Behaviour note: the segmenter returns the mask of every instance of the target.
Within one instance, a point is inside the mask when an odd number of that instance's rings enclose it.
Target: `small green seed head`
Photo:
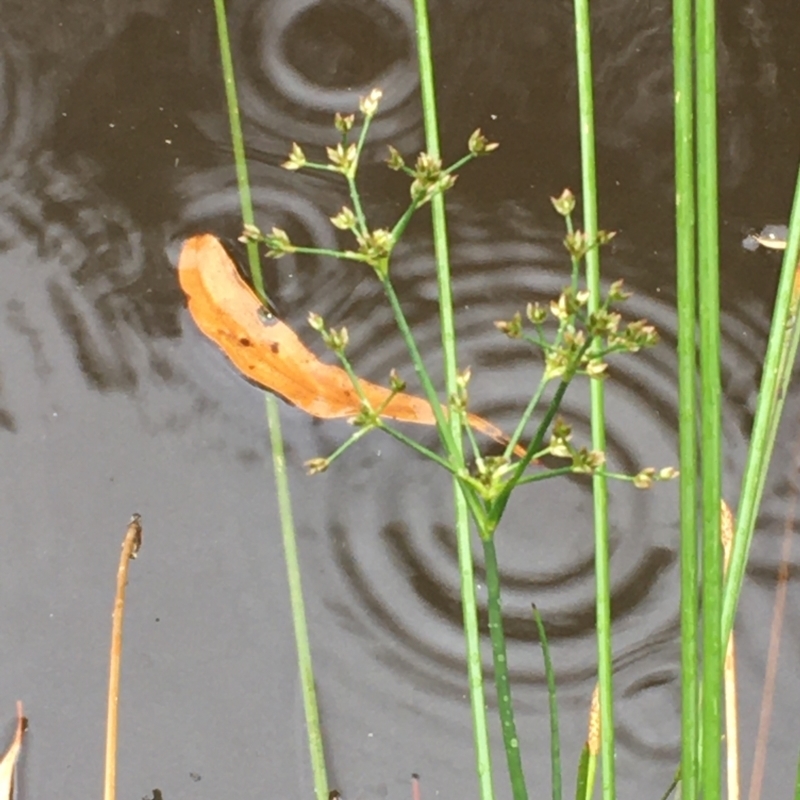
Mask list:
[[[389,157],[386,162],[391,170],[398,171],[405,167],[404,159],[397,149],[390,145],[389,146]]]
[[[347,115],[343,115],[337,111],[334,117],[334,125],[337,131],[345,135],[353,128],[355,117],[353,114]]]
[[[319,474],[327,470],[329,465],[329,460],[325,458],[313,458],[305,462],[305,465],[308,475],[312,475]]]
[[[377,112],[380,100],[382,97],[382,93],[381,89],[373,88],[369,95],[360,99],[359,107],[362,114],[367,118],[372,118]]]
[[[287,161],[282,164],[282,167],[288,170],[293,171],[299,170],[307,164],[306,156],[303,151],[297,143],[293,143],[291,151]]]
[[[341,210],[335,216],[330,218],[332,223],[337,229],[344,230],[353,230],[356,226],[356,218],[354,212],[349,207],[343,206]]]
[[[487,138],[481,132],[480,127],[470,135],[468,142],[468,147],[470,154],[477,157],[487,154],[495,150],[499,147],[499,143],[495,142],[489,142]]]
[[[565,217],[569,216],[573,211],[575,207],[575,198],[569,189],[565,188],[558,198],[551,197],[551,202],[556,212]]]

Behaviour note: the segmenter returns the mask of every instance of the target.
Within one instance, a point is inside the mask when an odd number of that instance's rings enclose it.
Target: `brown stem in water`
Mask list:
[[[789,568],[798,501],[798,486],[795,478],[791,485],[791,499],[785,520],[780,563],[778,569],[775,599],[771,624],[768,652],[758,728],[749,791],[749,800],[760,800],[763,783],[771,718],[774,704],[781,635],[787,600]],[[800,452],[800,442],[797,442],[794,458],[796,468]]]
[[[412,800],[421,800],[420,778],[418,774],[414,773],[412,776],[412,790],[411,792],[412,796]]]
[[[122,644],[123,620],[129,561],[137,556],[142,540],[142,530],[139,514],[133,514],[124,538],[117,577],[117,585],[112,620],[112,634],[110,660],[104,786],[104,800],[116,800],[116,761],[118,734],[118,709]]]

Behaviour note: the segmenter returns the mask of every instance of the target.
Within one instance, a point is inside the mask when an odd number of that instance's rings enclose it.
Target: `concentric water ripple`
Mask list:
[[[325,657],[344,681],[354,659],[371,659],[384,666],[359,681],[358,691],[372,690],[382,697],[402,693],[400,686],[413,685],[439,698],[462,701],[464,688],[459,576],[451,512],[451,485],[446,474],[377,433],[349,453],[318,482],[326,514],[316,522],[325,534],[314,553],[314,592],[335,612],[340,627]],[[497,536],[511,668],[522,708],[542,710],[540,689],[543,677],[530,610],[532,601],[540,608],[550,635],[560,685],[577,699],[590,693],[596,672],[592,499],[588,480],[576,477],[521,488],[512,501]],[[644,492],[613,480],[610,496],[612,601],[615,653],[621,697],[621,724],[632,749],[665,757],[673,755],[675,741],[638,726],[648,706],[674,693],[678,670],[677,486],[669,483]],[[454,291],[461,363],[473,365],[472,409],[509,430],[538,381],[540,362],[523,344],[508,341],[493,328],[492,320],[508,318],[529,300],[544,300],[558,293],[569,279],[558,235],[531,231],[502,240],[492,231],[455,226],[453,256]],[[658,327],[664,342],[655,350],[613,360],[607,385],[608,455],[611,470],[632,473],[645,466],[677,465],[674,309],[668,303],[636,294],[624,307],[627,318],[647,317]],[[359,373],[382,380],[395,365],[413,382],[406,355],[379,294],[365,291],[348,306],[359,310],[350,328],[351,355]],[[435,282],[431,257],[411,247],[398,254],[392,268],[422,350],[436,363],[438,329],[434,306]],[[726,317],[725,381],[730,385],[755,381],[763,332],[745,328],[742,318]],[[726,482],[733,485],[741,465],[746,417],[737,398],[725,408]],[[576,442],[590,442],[585,381],[578,381],[568,394],[561,413],[574,426]],[[320,311],[348,305],[348,287],[308,299]],[[341,428],[319,427],[319,453],[330,452],[340,440]],[[485,630],[485,594],[480,547],[474,549],[481,599],[481,619]],[[607,258],[606,272],[612,277],[619,255]],[[432,434],[415,429],[408,431],[433,445]]]
[[[26,52],[8,36],[0,34],[0,175],[4,174],[10,169],[21,164],[21,156],[36,143],[36,128],[48,111],[48,97],[34,91],[34,80],[31,66]],[[38,107],[34,98],[42,102],[42,106]]]
[[[233,49],[243,60],[238,81],[241,108],[247,127],[248,146],[271,154],[285,152],[287,139],[305,144],[326,145],[337,140],[331,121],[335,112],[349,113],[357,110],[359,98],[378,86],[384,93],[380,113],[373,122],[365,159],[374,154],[384,157],[387,140],[401,148],[416,149],[420,142],[420,112],[416,96],[418,81],[414,45],[414,19],[412,6],[401,0],[373,0],[357,3],[346,0],[274,0],[234,10],[230,20]],[[206,27],[196,36],[195,49],[197,64],[206,65],[213,29]]]
[[[281,169],[255,164],[251,170],[253,179],[252,200],[257,224],[267,232],[273,227],[285,228],[293,241],[308,247],[333,250],[338,249],[336,231],[329,218],[344,203],[344,195],[326,181],[298,181],[296,174]],[[237,187],[229,168],[190,174],[178,189],[187,198],[174,244],[176,249],[183,238],[193,233],[210,231],[226,239],[226,245],[235,250],[241,231],[241,205]],[[310,307],[306,301],[310,292],[325,294],[328,276],[341,276],[341,267],[330,260],[288,255],[278,260],[263,259],[262,264],[267,291],[274,298],[281,316],[296,327],[304,326]]]

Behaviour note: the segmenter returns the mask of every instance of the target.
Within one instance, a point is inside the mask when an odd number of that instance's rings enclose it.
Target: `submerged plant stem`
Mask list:
[[[508,768],[514,800],[527,800],[528,796],[522,764],[520,746],[516,728],[506,650],[500,593],[500,576],[494,540],[490,538],[482,541],[484,555],[488,601],[488,625],[492,647],[497,701]]]

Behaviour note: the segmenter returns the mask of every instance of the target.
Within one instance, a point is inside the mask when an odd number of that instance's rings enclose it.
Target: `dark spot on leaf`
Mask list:
[[[238,340],[241,345],[246,347],[251,345],[251,341],[247,338],[246,337],[242,337]]]
[[[277,342],[272,342],[270,346],[272,353],[277,354],[279,351],[279,343]]]

